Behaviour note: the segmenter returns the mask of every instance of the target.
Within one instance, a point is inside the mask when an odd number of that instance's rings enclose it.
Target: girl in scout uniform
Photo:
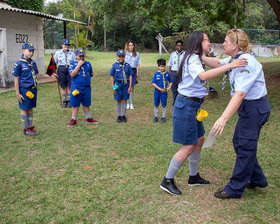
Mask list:
[[[35,130],[33,123],[33,108],[36,108],[37,94],[37,79],[38,71],[37,67],[36,62],[31,59],[34,54],[35,49],[32,43],[28,43],[22,44],[22,57],[16,62],[14,66],[12,75],[14,75],[14,85],[16,93],[17,98],[19,103],[19,107],[21,110],[21,119],[24,130],[23,131],[24,135],[32,136],[40,133]]]
[[[185,52],[183,49],[183,41],[181,40],[177,40],[176,43],[176,51],[172,52],[168,63],[169,68],[169,72],[173,81],[172,89],[173,97],[173,105],[174,103],[176,98],[178,94],[177,87],[178,89],[178,73],[180,65],[184,57],[185,53]]]
[[[203,185],[209,184],[210,182],[200,177],[198,170],[199,161],[201,149],[204,139],[204,128],[202,122],[199,122],[196,118],[197,111],[203,102],[204,97],[207,95],[207,90],[204,86],[206,81],[214,78],[230,69],[243,66],[247,63],[245,59],[240,59],[221,67],[206,71],[201,59],[203,54],[209,53],[210,49],[210,43],[206,34],[201,32],[195,31],[190,36],[188,41],[184,58],[180,66],[178,77],[179,82],[178,89],[178,95],[175,101],[173,109],[173,142],[181,144],[180,150],[173,157],[167,172],[160,186],[161,189],[173,195],[178,195],[182,193],[175,184],[174,179],[176,174],[188,157],[189,157],[189,167],[190,173],[188,183],[190,186]]]
[[[123,122],[127,122],[127,119],[125,115],[126,111],[127,103],[128,98],[132,88],[132,75],[133,73],[131,68],[129,64],[125,62],[125,53],[123,50],[119,50],[116,55],[118,61],[113,64],[109,74],[111,77],[111,85],[113,89],[114,95],[114,99],[116,100],[117,120],[118,123]]]
[[[267,96],[267,92],[262,65],[256,60],[254,56],[250,54],[252,50],[249,41],[248,37],[245,32],[239,29],[235,29],[227,32],[223,45],[225,54],[231,56],[222,60],[205,57],[205,62],[211,66],[216,67],[227,65],[238,58],[246,58],[249,64],[243,68],[237,68],[229,70],[229,79],[231,87],[231,99],[226,108],[218,120],[214,123],[214,135],[222,134],[227,121],[231,118],[234,113],[238,111],[239,118],[236,125],[233,140],[233,145],[237,155],[235,165],[232,176],[228,184],[221,190],[215,193],[215,197],[223,199],[230,198],[240,198],[246,186],[247,188],[264,187],[268,186],[267,180],[256,157],[258,140],[262,126],[266,123],[269,117],[271,109]]]
[[[163,123],[167,122],[165,117],[167,108],[166,109],[167,103],[167,99],[168,95],[167,93],[172,87],[173,82],[171,77],[169,73],[165,71],[166,64],[166,60],[164,59],[158,59],[157,62],[159,71],[155,73],[152,81],[152,85],[155,87],[154,94],[154,110],[155,116],[153,120],[154,123],[158,122],[158,115],[160,100],[163,108],[161,122]],[[168,84],[169,81],[169,86]]]
[[[80,48],[76,50],[76,61],[72,62],[69,67],[69,72],[72,79],[71,85],[70,106],[72,106],[72,118],[67,126],[68,127],[72,127],[76,125],[77,116],[80,105],[82,102],[84,112],[86,117],[86,123],[91,124],[98,124],[98,121],[92,118],[89,108],[91,104],[91,77],[93,77],[93,73],[92,68],[90,62],[84,60],[85,52],[83,49]]]
[[[134,41],[130,40],[126,42],[125,47],[125,62],[129,64],[131,66],[133,74],[132,77],[132,82],[131,91],[129,95],[130,102],[130,104],[128,99],[127,103],[127,109],[134,109],[133,101],[134,91],[134,86],[138,83],[139,77],[139,72],[141,61],[140,55],[137,51],[136,53],[136,45]]]

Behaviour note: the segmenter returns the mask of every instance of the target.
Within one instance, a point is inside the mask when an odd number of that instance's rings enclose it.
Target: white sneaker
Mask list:
[[[130,109],[130,105],[128,104],[127,103],[127,108],[125,109]]]
[[[134,109],[134,108],[133,104],[130,104],[130,109]]]

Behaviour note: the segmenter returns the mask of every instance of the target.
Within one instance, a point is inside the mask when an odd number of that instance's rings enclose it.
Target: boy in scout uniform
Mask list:
[[[70,41],[67,39],[63,39],[62,42],[62,49],[56,52],[54,56],[54,60],[58,68],[57,73],[59,81],[62,91],[62,100],[63,102],[62,107],[64,108],[69,107],[70,94],[71,78],[68,69],[71,62],[75,61],[76,58],[74,53],[73,52],[69,50],[70,45]]]
[[[19,107],[21,111],[21,119],[24,130],[22,131],[26,135],[31,136],[39,134],[35,129],[33,125],[33,110],[36,106],[37,96],[37,79],[38,71],[36,63],[31,59],[34,54],[35,49],[32,43],[26,43],[22,45],[22,57],[16,62],[14,66],[12,75],[14,75],[14,85],[16,93],[17,98],[19,103]]]

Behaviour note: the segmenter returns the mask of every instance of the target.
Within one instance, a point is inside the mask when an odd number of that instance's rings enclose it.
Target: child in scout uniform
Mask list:
[[[109,74],[111,77],[111,85],[113,89],[114,95],[114,99],[116,100],[117,120],[118,123],[123,122],[127,122],[126,116],[125,116],[127,104],[127,101],[129,97],[129,93],[131,92],[132,81],[132,77],[133,73],[131,67],[128,63],[125,62],[125,53],[123,50],[119,50],[116,55],[118,61],[113,64]],[[121,114],[121,110],[122,108],[122,112]]]
[[[22,131],[26,135],[31,136],[39,134],[34,128],[33,123],[33,110],[36,106],[37,96],[37,79],[38,71],[36,63],[31,59],[34,54],[35,49],[32,43],[26,43],[22,45],[22,56],[15,64],[12,75],[14,75],[14,84],[17,98],[19,102],[19,107],[21,110],[21,119],[24,130]]]
[[[74,52],[70,51],[69,49],[70,45],[70,41],[67,39],[63,39],[62,42],[62,49],[56,52],[54,56],[54,60],[58,67],[57,72],[58,77],[60,86],[61,86],[62,92],[62,100],[63,102],[62,107],[64,108],[69,107],[70,94],[71,78],[68,69],[71,62],[75,61],[76,58]]]
[[[154,112],[155,116],[153,120],[154,123],[158,122],[158,114],[160,101],[161,101],[163,109],[161,121],[163,123],[167,122],[165,117],[167,108],[166,109],[167,103],[167,99],[168,95],[167,93],[170,89],[172,87],[173,81],[169,73],[165,71],[166,65],[166,60],[164,59],[158,59],[157,62],[159,71],[155,73],[152,81],[152,85],[155,87],[154,94]],[[169,81],[169,86],[168,84]]]
[[[93,75],[92,67],[90,62],[84,60],[85,52],[83,49],[80,48],[76,50],[76,61],[72,62],[69,67],[69,72],[72,79],[70,93],[71,91],[70,100],[70,106],[72,106],[72,118],[67,127],[72,127],[76,125],[77,121],[77,116],[80,105],[82,102],[83,107],[86,117],[86,123],[93,124],[98,124],[98,121],[92,118],[89,108],[91,104],[91,78]]]
[[[179,40],[177,40],[176,43],[176,51],[175,51],[171,53],[168,65],[169,67],[169,72],[173,81],[172,89],[173,97],[173,105],[178,94],[177,87],[178,89],[178,73],[180,65],[184,57],[185,53],[185,52],[183,49],[183,41]]]

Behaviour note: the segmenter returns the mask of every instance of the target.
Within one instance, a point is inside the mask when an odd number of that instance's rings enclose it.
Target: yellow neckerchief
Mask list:
[[[34,83],[34,86],[37,86],[37,77],[35,73],[35,71],[33,67],[33,63],[34,63],[32,59],[30,64],[28,60],[24,58],[20,58],[19,60],[28,64],[31,69],[33,79]]]
[[[122,69],[124,82],[126,85],[127,81],[125,71],[125,66],[126,62],[122,62],[124,63],[122,65],[118,60],[117,62]]]
[[[166,73],[166,71],[162,72],[159,70],[157,71],[162,74],[163,80],[163,85],[165,90],[166,88],[166,83],[165,76],[164,76]]]
[[[180,62],[180,56],[186,51],[182,50],[181,52],[178,52],[176,49],[176,53],[178,57],[177,61],[178,65],[178,69],[180,65],[179,60]]]

